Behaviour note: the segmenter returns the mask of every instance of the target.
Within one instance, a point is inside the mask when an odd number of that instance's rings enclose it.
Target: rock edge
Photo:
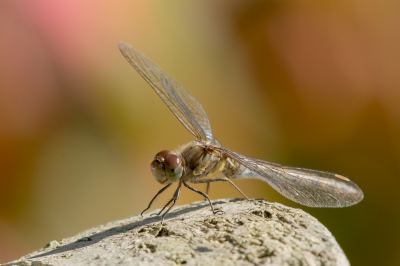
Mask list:
[[[207,202],[201,201],[174,208],[172,212],[168,214],[163,225],[159,216],[151,216],[147,214],[144,218],[138,215],[101,225],[60,241],[52,241],[43,248],[12,262],[4,264],[2,266],[75,265],[191,265],[340,265],[349,265],[347,258],[333,236],[318,220],[301,210],[292,208],[276,203],[270,203],[264,200],[222,199],[213,201],[214,206],[224,212],[213,215]]]

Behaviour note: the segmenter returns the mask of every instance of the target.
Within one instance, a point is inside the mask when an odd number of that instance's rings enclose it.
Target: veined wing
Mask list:
[[[291,200],[306,206],[313,207],[345,207],[353,205],[359,202],[363,199],[363,193],[360,188],[346,177],[338,174],[302,168],[288,167],[245,156],[235,152],[221,148],[220,151],[258,175],[250,175],[250,177],[260,179],[266,182],[281,194]],[[232,178],[246,178],[246,169],[241,176],[232,176]]]
[[[159,67],[143,55],[135,50],[129,45],[125,43],[119,43],[120,50],[124,56],[128,61],[146,81],[151,86],[170,109],[179,120],[189,131],[193,135],[198,139],[211,141],[213,143],[219,143],[212,137],[211,127],[206,112],[200,103],[180,84],[169,76]]]

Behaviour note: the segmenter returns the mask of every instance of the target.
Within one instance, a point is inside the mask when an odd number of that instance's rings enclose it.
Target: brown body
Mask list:
[[[176,154],[181,157],[184,162],[184,175],[181,177],[186,181],[192,183],[199,183],[199,180],[210,178],[214,178],[220,176],[221,174],[226,177],[231,178],[236,174],[240,174],[244,171],[245,167],[236,162],[230,158],[223,155],[217,148],[217,147],[211,144],[207,144],[197,141],[192,141],[183,146],[176,151]]]

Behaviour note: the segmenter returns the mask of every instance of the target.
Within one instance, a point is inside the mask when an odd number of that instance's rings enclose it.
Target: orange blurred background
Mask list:
[[[340,2],[302,1],[93,1],[19,1],[5,0],[0,2],[0,263],[10,261],[42,247],[48,242],[70,236],[93,226],[139,213],[161,187],[153,178],[149,169],[150,160],[160,150],[174,148],[191,140],[191,136],[169,111],[165,105],[120,54],[116,43],[124,41],[143,53],[183,85],[202,103],[210,118],[215,137],[226,147],[244,154],[287,165],[337,172],[348,176],[364,190],[365,198],[359,205],[343,209],[314,209],[303,207],[285,199],[262,182],[254,180],[237,181],[238,186],[250,197],[267,199],[303,209],[319,219],[334,235],[353,265],[400,265],[400,214],[399,210],[400,156],[400,2],[353,0]],[[241,197],[234,189],[225,184],[212,185],[210,198]],[[203,199],[198,195],[184,189],[179,204]],[[161,207],[174,191],[170,190],[153,208]]]

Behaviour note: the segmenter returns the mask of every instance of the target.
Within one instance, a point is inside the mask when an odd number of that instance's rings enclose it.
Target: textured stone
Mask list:
[[[280,204],[267,202],[263,200],[222,199],[213,201],[214,206],[224,212],[213,215],[207,202],[202,201],[174,208],[172,212],[168,214],[163,225],[159,216],[148,216],[142,217],[138,215],[125,219],[112,222],[90,229],[70,238],[51,242],[42,249],[5,265],[142,265],[283,265],[349,265],[347,258],[330,232],[316,219],[299,209],[294,209]]]

